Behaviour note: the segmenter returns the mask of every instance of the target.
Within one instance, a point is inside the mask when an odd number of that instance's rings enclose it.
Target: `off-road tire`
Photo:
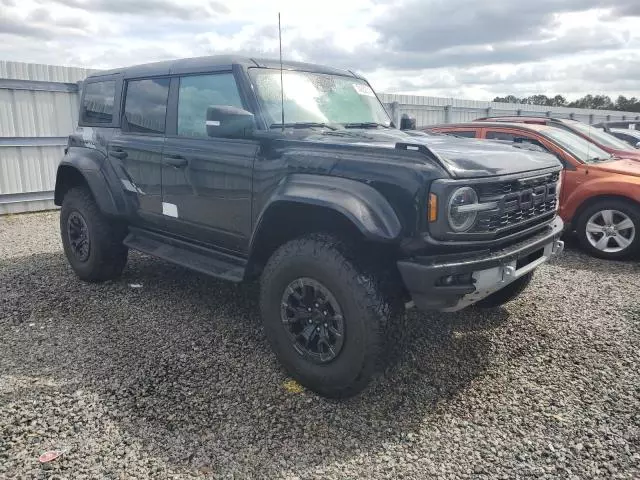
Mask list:
[[[382,370],[382,354],[384,332],[392,310],[390,303],[382,292],[379,279],[364,268],[354,259],[354,250],[349,248],[341,241],[326,234],[311,234],[285,243],[270,258],[262,274],[261,281],[260,306],[266,335],[278,359],[290,375],[302,385],[323,396],[333,398],[343,398],[353,396],[365,388],[375,373]],[[305,358],[294,348],[281,317],[281,305],[284,292],[288,285],[295,280],[304,277],[318,281],[328,289],[337,301],[343,313],[345,329],[344,343],[337,357],[325,364],[316,364]]]
[[[529,285],[533,277],[533,272],[529,272],[498,291],[481,300],[475,304],[478,308],[489,309],[498,307],[508,302],[513,300],[521,294]]]
[[[607,199],[598,202],[591,205],[581,212],[576,222],[575,230],[582,248],[591,255],[600,258],[614,260],[621,260],[631,258],[637,255],[640,250],[640,206],[630,201],[625,201],[617,199]],[[598,249],[591,244],[587,237],[586,226],[589,219],[596,213],[605,210],[617,210],[627,215],[633,222],[635,226],[635,237],[630,246],[619,252],[605,252]]]
[[[120,276],[126,264],[129,249],[122,243],[126,233],[126,228],[105,216],[100,210],[89,190],[83,187],[71,188],[65,195],[62,204],[60,216],[60,226],[62,242],[66,257],[77,276],[81,279],[88,282],[100,282],[117,278]],[[68,218],[74,212],[79,213],[86,223],[90,244],[88,258],[82,261],[74,254],[68,232]]]

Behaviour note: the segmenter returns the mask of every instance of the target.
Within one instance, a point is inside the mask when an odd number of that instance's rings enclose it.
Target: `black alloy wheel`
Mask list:
[[[345,324],[342,311],[333,294],[321,283],[311,278],[298,278],[289,284],[283,295],[281,305],[281,318],[290,339],[296,351],[302,356],[317,364],[323,364],[331,362],[340,354],[345,340]]]
[[[77,211],[70,212],[67,222],[67,233],[72,254],[81,262],[86,262],[89,258],[91,246],[87,224],[83,216]]]

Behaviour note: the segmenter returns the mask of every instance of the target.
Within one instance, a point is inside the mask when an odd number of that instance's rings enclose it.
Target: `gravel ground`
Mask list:
[[[360,397],[344,402],[329,401],[291,387],[268,347],[259,320],[255,286],[233,286],[133,253],[122,280],[94,286],[77,281],[66,262],[58,239],[56,212],[0,218],[0,478],[506,478],[640,478],[640,263],[598,261],[571,249],[553,264],[541,267],[527,293],[501,310],[433,315],[409,313],[409,334],[400,359]],[[37,456],[53,448],[65,452],[56,461],[41,465]]]

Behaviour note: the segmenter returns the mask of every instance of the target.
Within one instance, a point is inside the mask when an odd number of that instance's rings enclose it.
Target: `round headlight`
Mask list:
[[[463,187],[454,191],[449,200],[448,209],[448,221],[451,228],[456,232],[464,232],[470,229],[474,224],[478,215],[477,211],[472,209],[468,210],[463,207],[478,204],[478,196],[475,190],[469,187]]]

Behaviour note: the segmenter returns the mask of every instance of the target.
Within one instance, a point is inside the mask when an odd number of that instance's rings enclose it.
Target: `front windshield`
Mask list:
[[[282,72],[284,89],[284,120],[286,124],[320,123],[325,124],[377,124],[390,126],[390,118],[368,84],[360,79],[345,76],[286,70]],[[280,70],[260,68],[250,68],[249,73],[255,88],[261,107],[266,114],[269,125],[280,124],[282,111],[281,96]]]
[[[629,150],[629,145],[616,137],[608,133],[583,123],[577,122],[571,124],[571,128],[574,128],[582,133],[596,141],[596,142],[609,148],[621,150]]]
[[[612,157],[609,153],[601,149],[601,148],[576,134],[559,128],[549,127],[544,130],[544,134],[554,141],[571,154],[581,161],[587,163],[593,163],[599,161],[612,159]]]

